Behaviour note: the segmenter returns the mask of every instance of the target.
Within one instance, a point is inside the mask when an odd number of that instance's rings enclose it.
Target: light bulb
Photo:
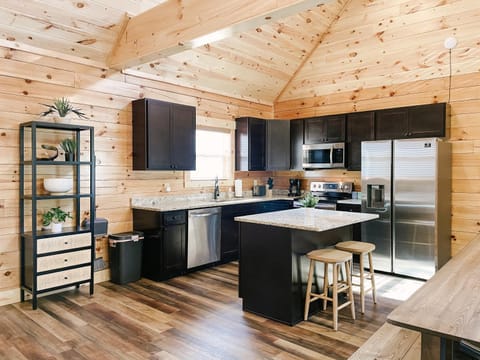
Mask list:
[[[447,49],[452,49],[456,47],[457,43],[457,41],[455,37],[447,37],[444,42],[444,47]]]

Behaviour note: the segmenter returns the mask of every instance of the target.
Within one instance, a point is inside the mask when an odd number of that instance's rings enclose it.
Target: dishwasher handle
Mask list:
[[[214,215],[221,214],[221,207],[213,207],[211,208],[206,208],[190,210],[188,212],[188,216],[191,217],[195,217],[210,216]]]
[[[208,217],[216,214],[214,213],[190,213],[192,214],[188,214],[192,217]]]

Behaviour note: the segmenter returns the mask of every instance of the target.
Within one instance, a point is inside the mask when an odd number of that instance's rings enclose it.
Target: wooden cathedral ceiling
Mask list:
[[[453,53],[454,74],[480,71],[478,29],[480,6],[477,0],[243,0],[0,0],[0,46],[15,48],[105,68],[120,69],[127,73],[184,86],[268,104],[350,91],[357,92],[363,88],[385,86],[448,75],[448,53],[443,46],[443,39],[454,34],[460,41]],[[223,38],[196,47],[192,40],[223,28]]]

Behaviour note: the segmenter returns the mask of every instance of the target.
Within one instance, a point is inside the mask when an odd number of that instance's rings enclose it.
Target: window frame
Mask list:
[[[197,115],[197,125],[196,130],[205,130],[229,133],[231,146],[230,153],[230,169],[228,170],[229,178],[227,179],[219,179],[219,186],[228,186],[233,187],[234,183],[235,169],[235,120],[227,120],[199,117]],[[191,171],[185,171],[184,180],[185,184],[185,188],[192,188],[209,187],[213,186],[214,179],[199,180],[191,179]]]

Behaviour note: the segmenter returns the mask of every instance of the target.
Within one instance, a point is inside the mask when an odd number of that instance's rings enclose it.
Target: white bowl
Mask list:
[[[73,180],[70,178],[45,178],[43,182],[43,183],[45,190],[51,193],[64,193],[70,191],[73,187]]]

